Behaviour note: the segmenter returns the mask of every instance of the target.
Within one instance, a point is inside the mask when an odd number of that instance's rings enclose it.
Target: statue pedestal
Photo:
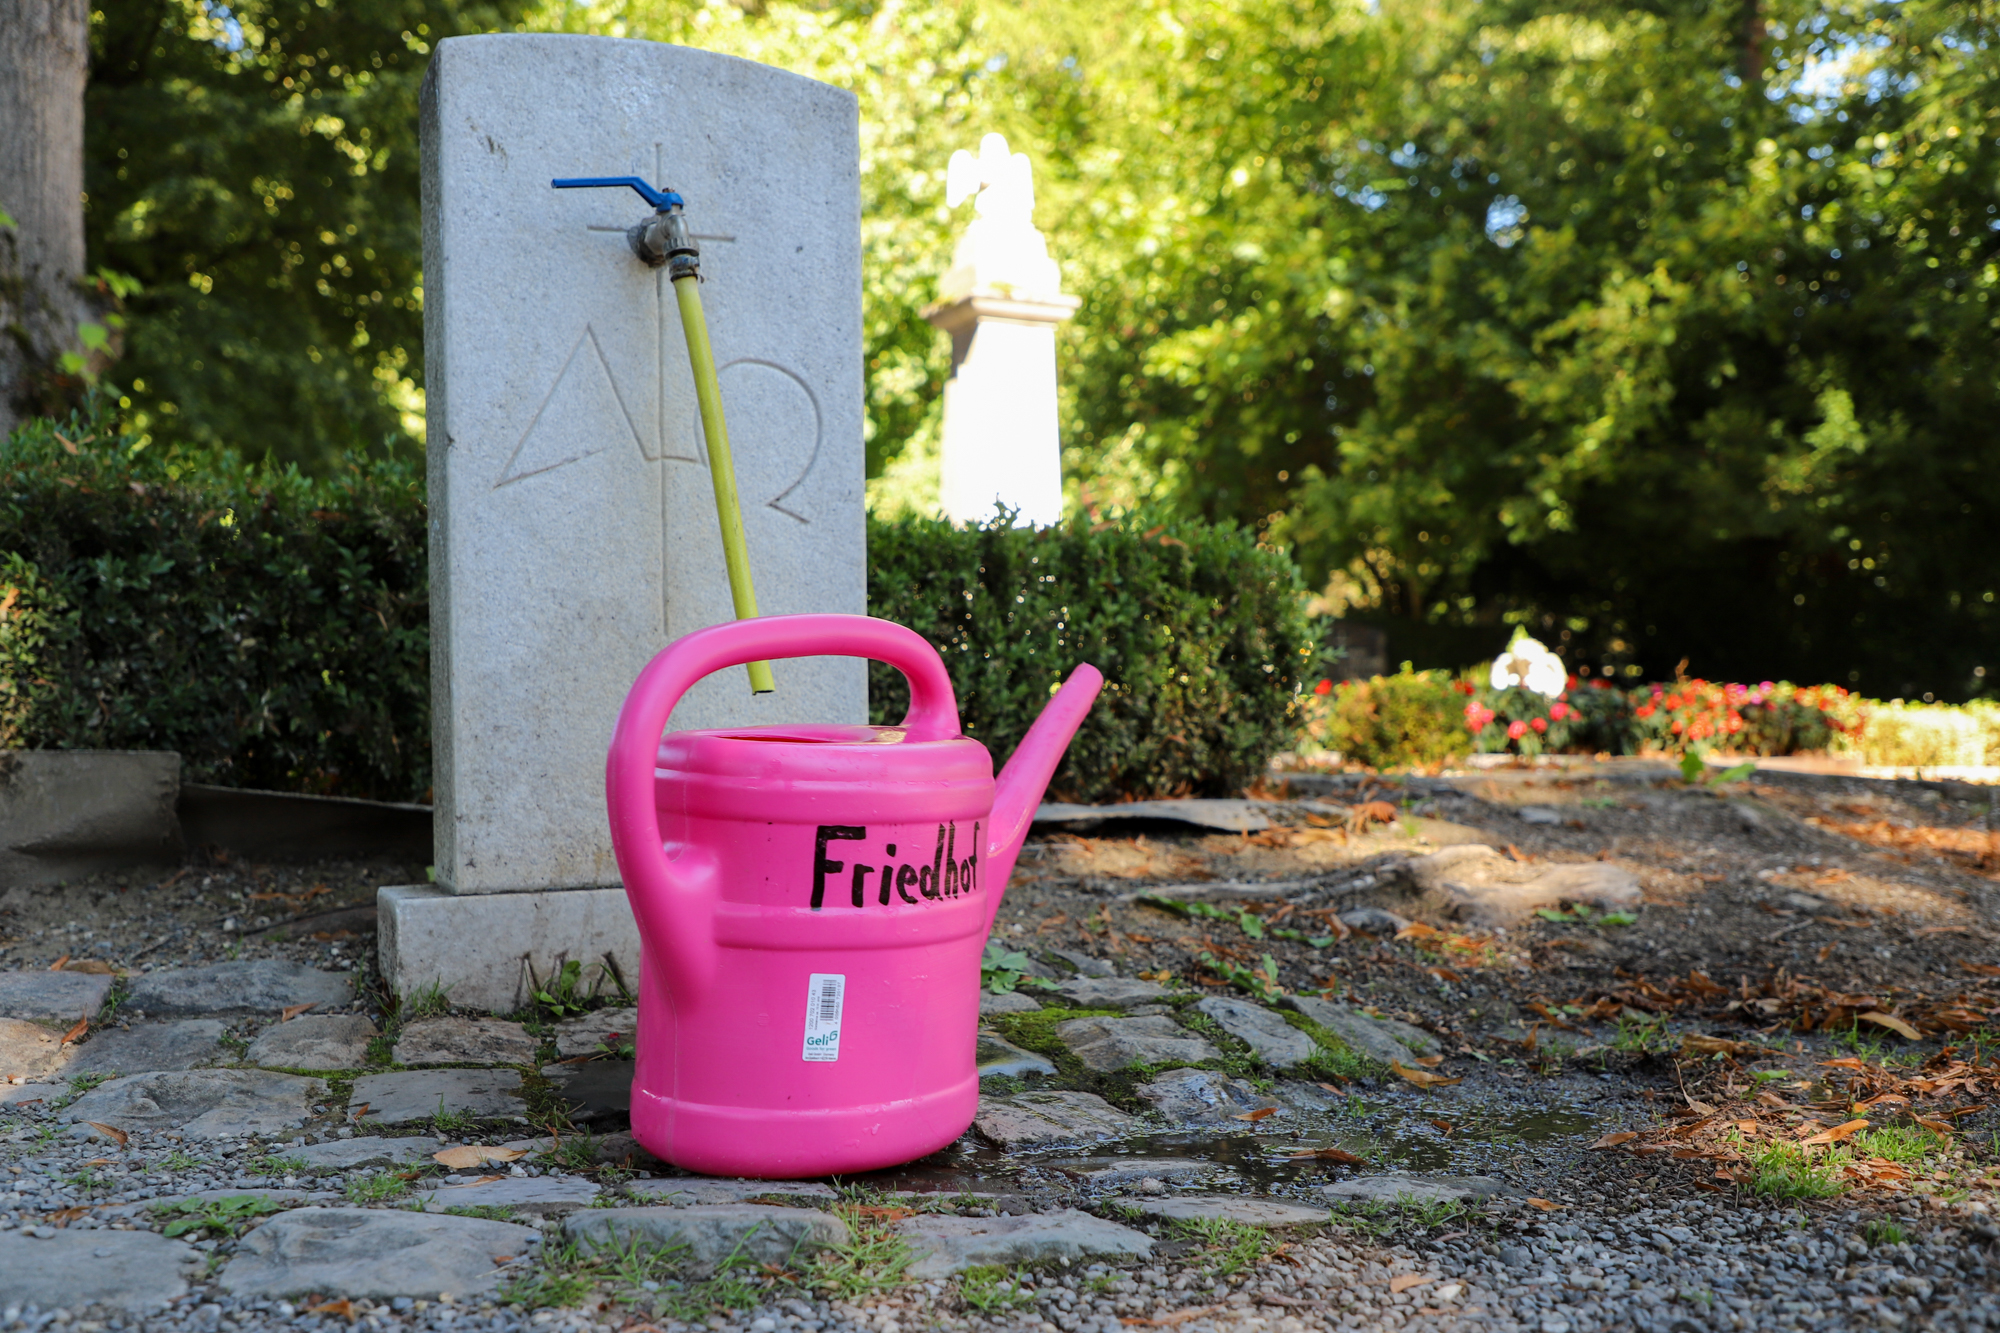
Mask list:
[[[1079,308],[1079,298],[1059,295],[1027,299],[977,293],[927,308],[924,318],[953,337],[953,372],[944,389],[940,487],[940,506],[954,522],[991,519],[996,502],[1017,510],[1016,522],[1044,526],[1058,522],[1062,514],[1062,476],[1057,415],[1055,329]]]

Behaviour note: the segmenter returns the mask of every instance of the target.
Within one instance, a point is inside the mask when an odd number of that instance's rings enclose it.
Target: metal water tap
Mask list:
[[[668,267],[670,278],[699,277],[699,251],[688,228],[683,197],[670,190],[657,190],[639,177],[623,177],[554,179],[551,186],[558,189],[614,187],[630,187],[655,208],[654,214],[627,229],[626,238],[635,255],[651,268]]]

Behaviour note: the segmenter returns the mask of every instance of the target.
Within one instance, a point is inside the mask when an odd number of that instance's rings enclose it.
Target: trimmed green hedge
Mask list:
[[[430,768],[426,514],[420,458],[402,457],[355,466],[329,481],[234,461],[133,449],[100,399],[86,418],[30,422],[0,446],[0,747],[177,749],[191,779],[231,785],[399,800],[427,800]],[[1240,791],[1293,736],[1301,678],[1315,660],[1294,564],[1235,528],[1132,520],[1038,531],[926,521],[869,524],[871,612],[917,628],[945,655],[966,727],[1004,762],[1060,681],[1082,660],[1101,668],[1109,682],[1054,779],[1052,794],[1081,801]],[[894,722],[907,705],[901,674],[876,664],[870,676],[874,716]]]
[[[357,466],[325,482],[220,457],[191,458],[131,447],[101,399],[90,414],[65,423],[34,419],[0,445],[0,743],[42,748],[154,748],[180,751],[190,779],[231,785],[399,800],[425,800],[430,782],[428,606],[422,464],[413,455]]]
[[[1051,783],[1050,798],[1100,803],[1126,797],[1235,794],[1261,775],[1271,755],[1289,746],[1298,720],[1298,691],[1315,652],[1295,564],[1284,554],[1258,545],[1253,534],[1227,526],[1130,518],[1117,522],[1016,530],[1000,520],[965,529],[932,519],[870,524],[870,612],[914,628],[939,649],[952,676],[965,729],[1004,762],[1058,685],[1080,661],[1098,666],[1108,682]],[[894,668],[871,664],[871,715],[878,724],[897,722],[907,706],[906,684]]]

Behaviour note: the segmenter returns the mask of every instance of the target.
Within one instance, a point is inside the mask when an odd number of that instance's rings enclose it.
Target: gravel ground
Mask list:
[[[1461,1081],[1425,1091],[1383,1073],[1349,1080],[1306,1111],[1302,1084],[1252,1075],[1295,1102],[1284,1118],[1158,1133],[1120,1150],[1207,1158],[1236,1172],[1222,1190],[1313,1202],[1324,1184],[1398,1170],[1452,1178],[1487,1173],[1506,1182],[1502,1195],[1468,1207],[1339,1213],[1318,1229],[1189,1233],[1147,1222],[1160,1247],[1147,1263],[1027,1268],[985,1288],[954,1277],[835,1302],[782,1276],[752,1277],[753,1309],[720,1310],[701,1327],[902,1333],[914,1329],[1517,1329],[1556,1333],[2000,1327],[1992,1190],[2000,1115],[1983,1109],[1955,1118],[1953,1145],[1892,1186],[1854,1186],[1825,1199],[1776,1199],[1712,1171],[1714,1157],[1593,1150],[1600,1138],[1761,1114],[1783,1129],[1840,1119],[1856,1097],[1823,1062],[1849,1059],[1902,1087],[1999,1043],[1993,798],[1962,786],[1775,777],[1716,793],[1631,764],[1409,780],[1299,779],[1275,830],[1250,836],[1103,827],[1039,836],[1008,894],[998,930],[1060,977],[1059,949],[1219,995],[1233,993],[1199,956],[1270,960],[1286,989],[1324,992],[1427,1029],[1444,1046],[1435,1075]],[[213,864],[0,894],[0,970],[46,969],[66,957],[130,973],[268,956],[361,975],[360,1010],[395,1035],[370,978],[374,887],[422,880],[414,866],[333,862],[294,867]],[[0,1239],[159,1227],[136,1203],[207,1190],[307,1190],[343,1207],[382,1175],[272,1171],[281,1138],[212,1142],[141,1129],[122,1146],[44,1106],[0,1108]],[[1319,944],[1147,906],[1136,895],[1166,885],[1211,885],[1195,897],[1311,936],[1342,910],[1414,911],[1403,864],[1470,837],[1537,865],[1612,861],[1636,874],[1646,905],[1629,927],[1537,918],[1466,951],[1373,931]],[[0,1329],[422,1329],[675,1330],[688,1326],[615,1301],[612,1287],[541,1310],[467,1301],[353,1301],[326,1308],[225,1296],[210,1274],[170,1307],[142,1315],[20,1307],[0,1289]],[[1005,1153],[969,1138],[954,1150],[866,1183],[878,1189],[1007,1188],[1036,1210],[1068,1205],[1124,1216],[1047,1165],[1074,1148]],[[1132,1082],[1064,1068],[1056,1077],[992,1087],[1086,1087],[1135,1112]],[[1913,1042],[1827,1006],[1844,993],[1918,1024]],[[1395,823],[1351,830],[1327,810],[1381,799],[1398,807]],[[1992,1076],[1974,1074],[1946,1099],[1976,1107],[1995,1099]],[[1281,1154],[1339,1145],[1367,1165],[1280,1161]],[[1713,1055],[1681,1048],[1688,1035],[1752,1044]],[[535,1155],[513,1170],[575,1175],[575,1166]],[[579,1172],[616,1192],[627,1176],[600,1166]],[[219,1270],[237,1241],[197,1241]],[[322,1115],[300,1137],[338,1134]],[[238,1038],[271,1020],[233,1021]]]

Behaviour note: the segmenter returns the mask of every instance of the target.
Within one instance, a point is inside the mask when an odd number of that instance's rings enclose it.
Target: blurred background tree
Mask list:
[[[1589,671],[1827,679],[1879,694],[1968,696],[2000,662],[1999,577],[1985,537],[2000,519],[2000,346],[1994,338],[2000,271],[2000,95],[1991,10],[1939,0],[1531,5],[1522,0],[1135,0],[1117,8],[1044,0],[542,1],[533,7],[388,0],[243,8],[119,2],[97,18],[89,120],[91,261],[141,278],[122,376],[148,432],[326,466],[392,431],[418,431],[421,382],[414,95],[428,45],[451,32],[514,26],[683,41],[785,66],[854,89],[862,104],[869,467],[884,508],[933,449],[946,345],[921,318],[956,231],[942,198],[944,159],[994,129],[1035,160],[1041,224],[1084,308],[1062,334],[1067,469],[1079,508],[1150,504],[1249,524],[1295,553],[1333,611],[1386,626],[1391,658],[1452,667],[1494,650],[1525,623]]]
[[[453,0],[252,0],[231,6],[204,0],[107,0],[92,13],[92,57],[85,112],[86,232],[91,263],[137,279],[124,355],[115,372],[141,436],[168,445],[215,447],[328,472],[350,452],[375,450],[388,436],[422,436],[421,257],[417,95],[431,45],[444,36],[511,25],[526,6],[518,0],[466,3]]]

